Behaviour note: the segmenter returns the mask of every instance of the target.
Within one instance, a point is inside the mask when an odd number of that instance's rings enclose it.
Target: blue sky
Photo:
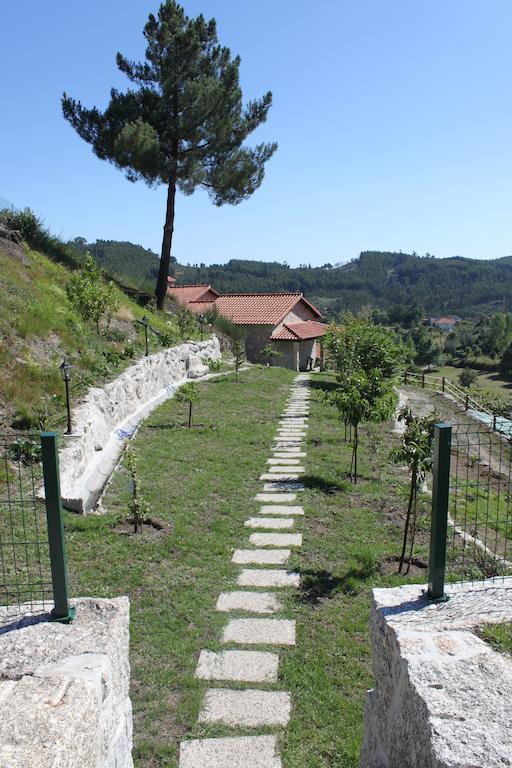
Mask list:
[[[178,199],[173,252],[180,262],[222,262],[235,258],[287,261],[292,265],[344,262],[369,249],[429,252],[441,257],[498,258],[512,253],[511,211],[512,197],[512,3],[508,0],[318,0],[314,3],[303,0],[185,0],[186,12],[217,18],[220,41],[242,56],[241,79],[246,100],[272,90],[275,99],[266,124],[253,134],[253,140],[278,140],[279,150],[268,165],[264,183],[251,199],[237,206],[214,207],[204,192]],[[2,109],[0,121],[0,195],[20,207],[29,206],[60,236],[128,240],[160,252],[166,189],[129,183],[118,169],[96,158],[61,115],[60,98],[64,90],[88,106],[106,106],[111,85],[122,89],[128,83],[114,65],[117,50],[134,59],[144,58],[143,25],[158,4],[149,0],[89,0],[84,4],[68,1],[3,0],[0,13],[0,61],[2,76]]]

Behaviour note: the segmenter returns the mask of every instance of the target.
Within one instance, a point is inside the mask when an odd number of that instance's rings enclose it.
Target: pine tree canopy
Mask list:
[[[251,195],[263,181],[265,163],[278,147],[275,143],[262,143],[253,148],[243,146],[243,142],[252,131],[265,121],[272,102],[271,92],[243,107],[239,76],[240,57],[232,57],[229,49],[218,44],[215,19],[207,20],[201,15],[194,19],[187,17],[183,8],[173,0],[167,0],[160,7],[157,18],[151,14],[144,29],[147,45],[144,63],[131,62],[118,52],[117,65],[135,86],[122,93],[112,88],[109,104],[104,112],[96,108],[88,109],[64,93],[62,101],[63,114],[82,138],[90,144],[98,157],[111,162],[124,171],[131,182],[142,179],[149,185],[166,184],[169,190],[157,296],[160,306],[165,295],[174,217],[174,198],[176,187],[185,194],[191,194],[199,187],[205,188],[215,205],[237,204]]]

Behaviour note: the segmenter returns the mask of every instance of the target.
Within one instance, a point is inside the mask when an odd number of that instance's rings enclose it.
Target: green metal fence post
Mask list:
[[[69,607],[68,598],[67,565],[60,487],[59,464],[57,446],[57,434],[53,432],[42,432],[41,437],[42,457],[49,547],[51,566],[54,601],[54,608],[51,613],[54,619],[66,623],[72,620],[75,614],[75,609]]]
[[[428,598],[435,600],[444,600],[444,587],[445,577],[448,515],[452,426],[440,423],[435,425],[435,434],[433,464],[432,510],[428,578]]]
[[[421,379],[421,385],[423,389],[425,386],[425,374],[426,373],[422,372]]]

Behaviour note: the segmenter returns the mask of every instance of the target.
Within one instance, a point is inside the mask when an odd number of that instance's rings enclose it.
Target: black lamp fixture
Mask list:
[[[200,340],[203,341],[203,334],[204,318],[203,314],[199,314],[198,318],[200,325]]]
[[[149,320],[147,316],[142,317],[142,323],[144,327],[145,337],[145,356],[148,356],[149,353],[148,348],[148,330]]]
[[[64,434],[68,435],[72,435],[71,413],[70,408],[69,383],[71,379],[71,371],[73,366],[68,362],[64,359],[60,367],[61,375],[63,380],[65,384],[66,398],[67,418],[67,429]]]

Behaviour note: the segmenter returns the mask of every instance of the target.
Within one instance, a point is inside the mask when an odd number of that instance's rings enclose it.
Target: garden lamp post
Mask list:
[[[204,318],[203,314],[200,314],[198,317],[199,322],[200,326],[200,340],[203,341],[203,334]]]
[[[61,375],[63,380],[65,384],[66,398],[67,416],[67,429],[64,434],[68,435],[72,435],[71,413],[70,408],[69,385],[71,377],[71,373],[72,365],[64,359],[60,367]]]
[[[142,323],[144,327],[145,337],[145,356],[148,356],[149,352],[148,351],[148,328],[149,320],[147,316],[142,317]]]

